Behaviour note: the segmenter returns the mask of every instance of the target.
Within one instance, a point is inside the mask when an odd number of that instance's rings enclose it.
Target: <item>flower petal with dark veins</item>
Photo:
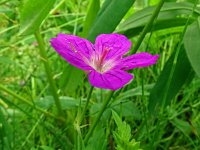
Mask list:
[[[84,70],[91,70],[92,68],[89,64],[90,57],[94,50],[93,48],[93,44],[89,41],[85,39],[83,39],[77,36],[64,34],[57,34],[59,35],[55,38],[52,38],[50,42],[53,48],[68,62],[74,66]]]
[[[108,51],[105,58],[106,60],[109,59],[113,59],[120,58],[129,51],[129,50],[131,46],[131,41],[127,40],[129,39],[123,35],[114,33],[112,34],[102,34],[96,37],[95,44],[94,43],[96,55],[102,56],[105,52],[106,51]]]
[[[130,70],[136,68],[148,67],[149,66],[155,64],[157,60],[159,57],[158,53],[157,55],[152,55],[146,52],[140,52],[142,53],[137,53],[126,57],[120,60],[122,61],[119,63],[117,68],[121,68],[123,70]]]
[[[132,79],[133,79],[133,75],[130,74],[122,70],[113,69],[107,72],[102,74],[98,72],[94,71],[91,71],[89,74],[89,80],[92,85],[96,87],[101,88],[107,89],[116,90],[123,87],[126,84]]]

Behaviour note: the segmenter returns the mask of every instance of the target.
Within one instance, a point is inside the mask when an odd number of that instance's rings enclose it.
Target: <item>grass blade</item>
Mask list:
[[[150,93],[149,104],[149,110],[153,113],[157,111],[158,113],[159,111],[158,110],[161,106],[163,109],[166,105],[170,103],[170,102],[176,95],[184,84],[189,80],[191,80],[194,74],[186,54],[184,47],[182,46],[176,60],[176,52],[174,52],[167,62],[156,83],[154,87]],[[172,75],[171,73],[172,71]]]
[[[103,33],[109,33],[113,32],[124,16],[129,9],[133,4],[135,0],[115,0],[111,1],[108,5],[108,1],[110,1],[111,0],[105,0],[107,1],[103,2],[107,4],[107,8],[103,7],[101,8],[105,11],[100,10],[100,12],[93,25],[90,31],[89,32],[88,39],[92,41],[94,41],[95,37],[100,34]]]
[[[98,0],[90,0],[89,6],[86,18],[84,22],[82,35],[83,37],[87,37],[89,31],[92,26],[93,23],[95,19],[100,8],[100,1]]]
[[[154,30],[152,31],[159,30],[173,27],[184,26],[188,19],[188,17],[193,11],[193,4],[191,3],[185,2],[179,3],[173,2],[169,2],[171,3],[165,3],[161,9],[161,10],[155,23],[154,24],[152,29],[149,29],[149,31]],[[144,27],[148,22],[152,14],[152,13],[156,6],[151,6],[153,7],[149,7],[135,13],[122,23],[117,31],[117,32],[122,33],[129,37],[135,36],[139,34],[143,29]],[[198,8],[197,7],[194,11],[194,16],[198,16],[200,13],[200,9]],[[195,20],[194,19],[194,18],[191,18],[190,23]]]
[[[57,0],[44,0],[46,1],[40,0],[24,0],[22,3],[21,7],[20,16],[20,34],[28,35],[29,34],[33,34],[39,27],[42,22],[46,17],[49,13],[53,6],[56,1]]]
[[[187,28],[184,38],[184,44],[186,51],[186,53],[190,62],[192,67],[199,77],[200,77],[200,47],[199,41],[200,39],[200,16],[192,25]]]

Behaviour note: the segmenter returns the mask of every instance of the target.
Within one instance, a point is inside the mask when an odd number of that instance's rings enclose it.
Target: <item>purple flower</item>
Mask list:
[[[133,75],[129,74],[124,70],[128,70],[136,68],[146,67],[155,64],[159,56],[160,55],[152,55],[146,52],[139,53],[129,56],[123,58],[123,55],[127,53],[131,47],[131,43],[125,36],[118,34],[112,33],[114,34],[103,34],[99,35],[96,39],[95,44],[93,44],[89,41],[85,39],[81,38],[77,36],[64,34],[60,33],[56,38],[52,38],[50,42],[53,48],[68,62],[72,65],[76,67],[89,72],[89,80],[92,85],[96,87],[101,88],[115,90],[121,88],[126,84],[132,79],[133,79]]]

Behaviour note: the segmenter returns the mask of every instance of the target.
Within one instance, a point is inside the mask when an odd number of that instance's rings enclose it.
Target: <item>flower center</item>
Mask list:
[[[106,72],[107,71],[113,67],[114,65],[114,60],[110,59],[106,59],[107,54],[109,53],[110,49],[109,47],[105,47],[103,50],[103,52],[99,54],[97,53],[95,53],[95,54],[94,58],[95,57],[93,61],[93,67],[97,72],[102,73]]]
[[[71,51],[73,51],[78,56],[87,64],[94,68],[97,72],[102,73],[104,73],[112,68],[115,64],[115,59],[110,58],[108,59],[106,58],[110,50],[110,48],[108,47],[104,47],[102,52],[100,53],[96,52],[98,51],[92,51],[94,52],[91,56],[89,60],[84,54],[83,54],[79,51],[77,50],[73,43],[69,42],[68,43]]]
[[[97,61],[96,62],[97,69],[101,70],[102,66],[103,68],[104,61],[110,49],[107,47],[106,46],[103,50],[102,54],[99,55],[101,56],[99,56]]]

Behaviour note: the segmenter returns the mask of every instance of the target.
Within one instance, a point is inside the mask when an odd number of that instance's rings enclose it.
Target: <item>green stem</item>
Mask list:
[[[52,114],[46,111],[41,108],[38,107],[34,105],[29,101],[19,95],[15,93],[9,89],[8,89],[2,85],[0,83],[0,90],[1,90],[12,96],[21,101],[25,103],[31,107],[43,113],[48,116],[52,117],[56,119],[59,119],[63,121],[65,120],[62,118],[58,118]]]
[[[166,0],[160,0],[160,3],[159,1],[158,5],[152,15],[149,21],[145,26],[137,42],[136,43],[135,47],[133,49],[130,53],[131,54],[137,53],[136,52],[140,46],[142,42],[145,37],[145,36],[152,26],[152,25],[154,21],[157,17],[160,11],[160,10],[162,7],[165,1]]]
[[[85,114],[87,110],[88,106],[92,93],[92,92],[94,88],[95,87],[91,86],[89,93],[87,97],[86,103],[82,113],[81,116],[79,123],[79,125],[81,125],[83,120],[85,116]]]
[[[111,91],[108,96],[106,100],[104,101],[102,106],[98,114],[97,115],[97,116],[94,121],[94,122],[88,132],[84,140],[84,141],[86,145],[88,141],[90,137],[91,137],[94,130],[102,115],[111,99],[114,93],[114,91]]]
[[[54,8],[54,9],[51,10],[49,14],[52,15],[55,13],[56,13],[56,12],[65,2],[65,0],[61,0],[63,1],[59,1],[61,2],[57,4]]]
[[[59,97],[57,93],[57,88],[55,83],[53,79],[52,72],[50,66],[48,62],[48,58],[45,50],[45,45],[42,37],[39,31],[36,31],[35,36],[37,40],[39,47],[39,52],[41,57],[44,64],[45,69],[49,84],[50,84],[51,91],[54,98],[55,104],[57,108],[58,114],[59,116],[63,116],[63,111],[62,113],[61,105],[59,99]]]

